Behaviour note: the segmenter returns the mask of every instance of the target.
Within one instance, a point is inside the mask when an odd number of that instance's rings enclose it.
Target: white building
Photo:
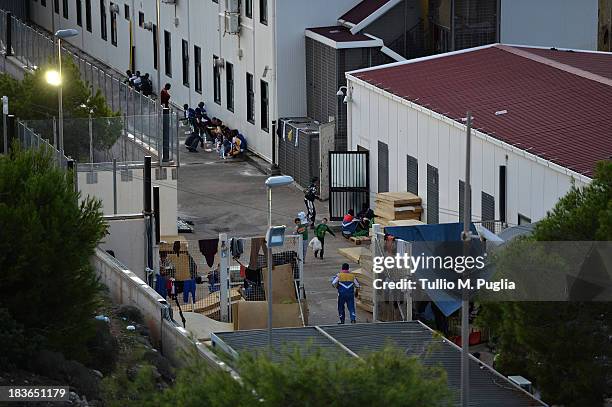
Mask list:
[[[501,220],[513,225],[541,219],[568,190],[573,182],[579,186],[590,182],[596,162],[612,158],[612,54],[494,45],[487,46],[351,72],[347,74],[350,96],[348,104],[348,144],[354,150],[370,150],[370,187],[372,192],[411,191],[423,197],[425,209],[424,220],[429,223],[456,222],[460,217],[465,167],[466,125],[464,119],[469,109],[473,116],[471,176],[472,194],[472,212],[474,220]]]
[[[283,116],[301,116],[306,115],[304,30],[308,27],[334,24],[338,16],[357,4],[360,0],[241,0],[161,0],[160,46],[161,84],[171,83],[172,102],[180,106],[186,103],[192,105],[205,101],[209,115],[219,117],[230,127],[239,129],[247,138],[250,148],[268,160],[272,157],[272,121]],[[50,31],[62,28],[77,28],[83,34],[69,41],[74,45],[123,73],[132,66],[130,62],[133,54],[134,68],[142,73],[149,72],[157,90],[155,63],[156,49],[154,39],[156,19],[156,0],[30,0],[30,19]],[[237,10],[240,19],[236,20],[227,11]]]

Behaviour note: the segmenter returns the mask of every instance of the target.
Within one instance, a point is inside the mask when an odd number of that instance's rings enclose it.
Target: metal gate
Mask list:
[[[341,220],[349,209],[353,209],[358,213],[364,203],[369,203],[370,184],[369,179],[370,175],[369,168],[369,151],[329,151],[329,202],[330,220]]]

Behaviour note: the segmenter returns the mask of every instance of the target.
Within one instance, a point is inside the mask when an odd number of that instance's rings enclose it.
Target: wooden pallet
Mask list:
[[[371,240],[372,239],[368,236],[362,236],[358,237],[352,236],[349,240],[353,243],[358,246],[363,244],[365,243],[369,243]]]

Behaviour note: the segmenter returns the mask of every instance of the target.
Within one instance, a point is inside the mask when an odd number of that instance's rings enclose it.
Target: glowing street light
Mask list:
[[[46,72],[45,77],[47,83],[52,86],[57,87],[61,86],[62,82],[61,76],[58,70],[50,70]]]

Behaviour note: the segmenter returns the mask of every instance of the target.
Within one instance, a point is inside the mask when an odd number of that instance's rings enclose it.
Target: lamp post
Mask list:
[[[58,64],[57,62],[58,69],[57,71],[51,70],[47,72],[45,76],[47,83],[58,88],[59,125],[59,149],[63,155],[64,151],[63,126],[63,89],[62,68],[61,45],[61,40],[76,37],[79,33],[76,29],[63,29],[56,32],[54,36],[57,38],[58,48]]]
[[[268,228],[266,245],[267,245],[268,292],[267,296],[268,306],[268,348],[271,352],[272,322],[272,270],[273,266],[272,251],[272,247],[277,246],[282,246],[283,240],[284,227],[280,228],[272,228],[272,189],[292,184],[294,180],[291,176],[274,176],[268,178],[265,183],[267,189],[268,211]],[[280,242],[276,239],[272,238],[276,236],[280,237]]]

